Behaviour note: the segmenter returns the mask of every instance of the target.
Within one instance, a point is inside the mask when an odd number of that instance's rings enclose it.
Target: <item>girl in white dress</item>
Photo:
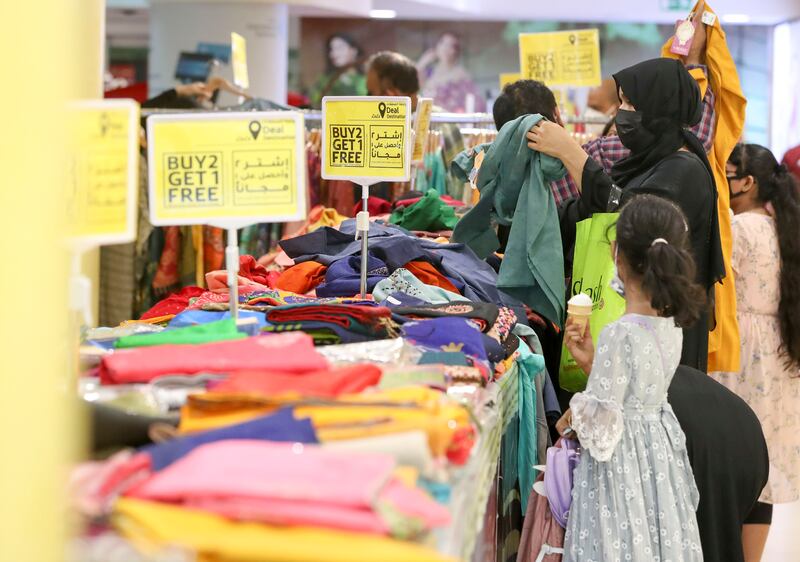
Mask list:
[[[591,336],[569,322],[564,340],[575,359],[589,376],[586,390],[573,396],[567,419],[570,428],[567,434],[577,434],[583,452],[574,473],[574,487],[565,540],[564,561],[585,562],[631,561],[650,562],[701,562],[703,556],[696,517],[699,496],[686,450],[685,436],[667,400],[667,390],[681,358],[682,328],[694,324],[704,303],[704,291],[694,283],[695,267],[688,245],[687,221],[678,207],[665,199],[644,195],[633,198],[622,210],[617,225],[617,239],[614,249],[618,275],[611,287],[624,295],[627,313],[602,331],[595,354]]]

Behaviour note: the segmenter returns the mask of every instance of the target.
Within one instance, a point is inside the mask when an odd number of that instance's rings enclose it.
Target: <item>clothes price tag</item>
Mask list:
[[[86,247],[129,242],[136,238],[136,215],[138,195],[139,141],[139,106],[134,100],[100,100],[79,102],[70,107],[70,149],[67,217],[69,217],[71,238],[76,245]]]
[[[245,89],[249,88],[249,78],[246,51],[246,42],[245,38],[237,33],[231,32],[231,55],[234,84]]]
[[[322,103],[323,122],[322,127],[322,178],[327,179],[338,179],[351,180],[364,186],[383,181],[408,181],[410,177],[411,144],[410,139],[410,99],[405,97],[324,97]]]
[[[540,81],[549,86],[567,86],[580,87],[601,85],[601,75],[599,34],[596,28],[583,30],[520,34],[519,38],[521,69],[521,77]]]
[[[423,161],[426,143],[427,143],[433,105],[433,98],[420,98],[418,101],[414,127],[415,136],[412,162],[419,162]]]
[[[225,228],[234,228],[260,222],[282,222],[303,219],[306,213],[304,137],[305,129],[302,115],[294,112],[233,112],[229,113],[167,115],[152,116],[148,120],[149,187],[150,220],[155,225],[208,224]]]

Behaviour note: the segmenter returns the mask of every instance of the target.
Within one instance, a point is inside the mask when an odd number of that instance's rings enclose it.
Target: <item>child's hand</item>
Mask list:
[[[565,345],[578,365],[587,375],[590,374],[594,355],[594,346],[589,325],[583,330],[572,321],[572,319],[568,319],[564,339]]]

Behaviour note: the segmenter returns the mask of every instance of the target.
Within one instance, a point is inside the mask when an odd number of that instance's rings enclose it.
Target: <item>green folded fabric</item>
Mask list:
[[[173,344],[201,344],[222,341],[244,339],[247,335],[237,330],[235,319],[228,318],[220,321],[174,329],[156,333],[127,336],[121,338],[115,342],[115,348],[119,349],[155,346]]]
[[[485,258],[501,246],[492,221],[511,227],[504,257],[498,277],[497,288],[520,300],[552,322],[560,326],[563,320],[565,304],[563,253],[557,209],[549,183],[565,176],[566,171],[560,161],[528,148],[526,133],[543,118],[537,114],[524,116],[506,124],[486,154],[477,178],[477,184],[481,197],[477,205],[459,221],[454,230],[453,241],[465,243],[481,258]],[[459,168],[463,170],[470,164],[466,156],[459,161]]]
[[[412,205],[395,210],[390,217],[390,223],[397,225],[412,231],[427,231],[452,230],[458,221],[454,209],[441,200],[438,192],[434,189],[429,189],[420,201]]]

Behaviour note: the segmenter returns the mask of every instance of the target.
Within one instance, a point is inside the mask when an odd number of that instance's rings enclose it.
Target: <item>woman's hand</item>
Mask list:
[[[562,417],[558,421],[556,424],[556,429],[559,434],[563,437],[569,439],[577,439],[577,435],[572,427],[572,416],[571,411],[569,408]]]
[[[572,319],[568,319],[564,337],[564,343],[579,367],[588,375],[590,374],[594,356],[594,346],[589,325],[587,324],[585,330],[575,324]]]
[[[542,119],[526,134],[529,141],[528,146],[537,151],[563,160],[565,156],[576,149],[583,151],[579,145],[565,128],[553,122]]]

